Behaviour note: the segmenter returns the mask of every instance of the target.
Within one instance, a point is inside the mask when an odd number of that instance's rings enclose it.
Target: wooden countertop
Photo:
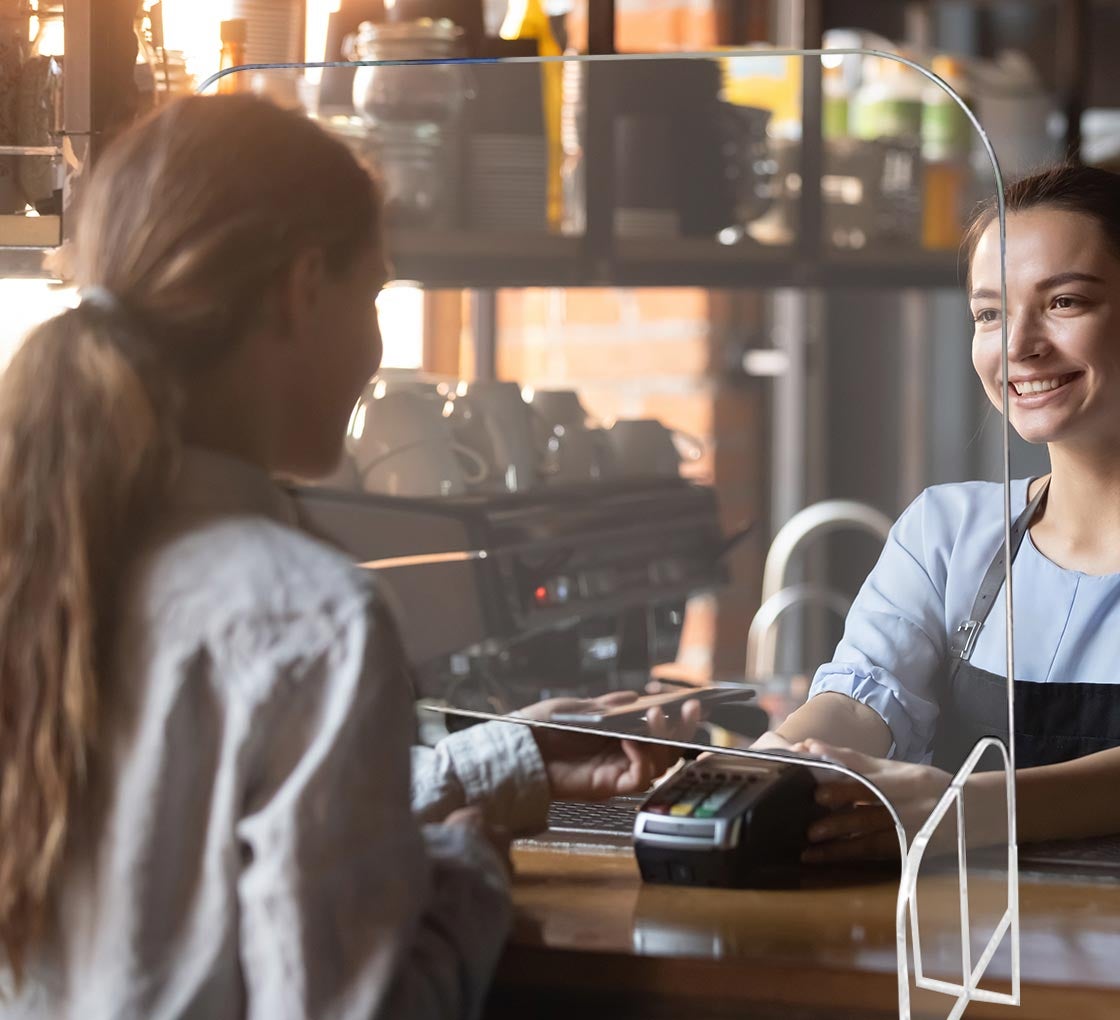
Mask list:
[[[898,882],[889,872],[851,873],[815,888],[764,892],[643,885],[631,852],[588,853],[523,843],[514,850],[516,919],[512,939],[500,965],[486,1017],[644,1018],[767,1017],[797,1018],[840,1017],[870,1020],[899,1015],[894,921]],[[970,1003],[965,1017],[1016,1017],[1020,1020],[1120,1018],[1120,882],[1023,878],[1020,883],[1022,1007]],[[956,875],[936,874],[919,882],[922,952],[928,974],[958,981],[961,969],[960,926]],[[969,890],[974,934],[1002,912],[1006,889],[997,872],[970,873]],[[947,1017],[954,1000],[925,990],[913,990],[913,1016]],[[1005,944],[994,958],[980,987],[1009,991],[1010,955]]]

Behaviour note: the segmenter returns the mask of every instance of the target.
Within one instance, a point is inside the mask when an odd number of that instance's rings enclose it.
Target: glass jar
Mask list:
[[[246,52],[248,29],[248,20],[243,18],[234,18],[220,22],[221,53],[219,70],[224,71],[243,66],[247,63]],[[218,94],[232,94],[249,89],[249,79],[245,73],[239,72],[221,77],[217,84]]]
[[[143,115],[151,111],[161,100],[161,88],[158,71],[160,59],[153,37],[155,32],[151,13],[139,5],[134,22],[134,32],[137,42],[137,53],[134,68],[134,79],[138,96],[137,115]]]
[[[393,223],[445,227],[454,223],[461,144],[461,116],[465,98],[466,84],[462,66],[454,62],[463,31],[449,20],[422,20],[381,24],[362,23],[357,34],[347,40],[347,58],[373,62],[412,60],[435,61],[421,64],[371,64],[357,68],[353,86],[354,105],[368,129],[373,153],[382,177],[388,219]]]
[[[32,47],[35,55],[62,57],[65,51],[65,28],[64,5],[60,3],[39,2],[37,13],[37,26]]]
[[[19,82],[28,47],[28,15],[21,0],[0,0],[0,145],[11,146],[18,144],[18,106]],[[25,203],[18,181],[19,156],[0,156],[0,214],[10,214],[23,209]]]
[[[21,70],[18,104],[18,129],[21,145],[44,147],[59,145],[62,137],[63,91],[62,63],[65,46],[65,25],[62,5],[41,3],[39,7],[37,32],[28,57]],[[50,156],[32,156],[20,158],[19,183],[26,199],[41,214],[57,214],[61,213],[64,169],[61,160]]]

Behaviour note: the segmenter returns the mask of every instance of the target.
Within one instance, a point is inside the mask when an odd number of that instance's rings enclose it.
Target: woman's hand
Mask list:
[[[545,764],[553,798],[576,800],[598,800],[645,791],[653,781],[679,759],[679,752],[672,748],[611,737],[533,727],[532,731]],[[546,721],[556,712],[586,712],[596,708],[623,705],[636,699],[636,692],[616,692],[593,699],[552,699],[529,706],[518,713],[528,718]],[[649,735],[663,739],[690,740],[702,716],[699,701],[691,700],[681,704],[679,719],[671,722],[660,709],[651,708],[647,716]]]
[[[811,845],[802,856],[807,863],[878,859],[898,857],[899,845],[893,819],[877,797],[862,783],[844,777],[817,786],[817,802],[831,809],[830,814],[811,825],[808,835]],[[825,757],[863,775],[883,793],[900,817],[909,843],[918,832],[950,784],[950,774],[934,767],[876,758],[847,748],[836,748],[815,739],[794,744],[791,749]],[[942,836],[953,824],[951,820],[938,828],[937,836]]]

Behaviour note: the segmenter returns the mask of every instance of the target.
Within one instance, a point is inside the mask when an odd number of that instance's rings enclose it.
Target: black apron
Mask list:
[[[1014,688],[1014,721],[1016,768],[1054,764],[1120,745],[1120,674],[1117,683],[1019,682]],[[1002,542],[982,581],[969,618],[957,628],[950,645],[951,660],[939,697],[940,712],[933,747],[933,765],[955,773],[981,737],[996,736],[1008,741],[1007,678],[976,668],[969,661],[978,635],[1004,582],[1004,553]],[[1048,479],[1012,525],[1010,551],[1013,562],[1026,532],[1045,503]]]

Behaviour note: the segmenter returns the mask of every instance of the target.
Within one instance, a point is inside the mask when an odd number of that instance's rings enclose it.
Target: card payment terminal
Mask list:
[[[809,767],[755,759],[727,758],[694,761],[661,784],[638,809],[634,830],[635,855],[645,882],[743,888],[770,888],[798,884],[802,873],[801,854],[807,845],[806,832],[810,824],[826,812],[814,800],[816,781]]]

